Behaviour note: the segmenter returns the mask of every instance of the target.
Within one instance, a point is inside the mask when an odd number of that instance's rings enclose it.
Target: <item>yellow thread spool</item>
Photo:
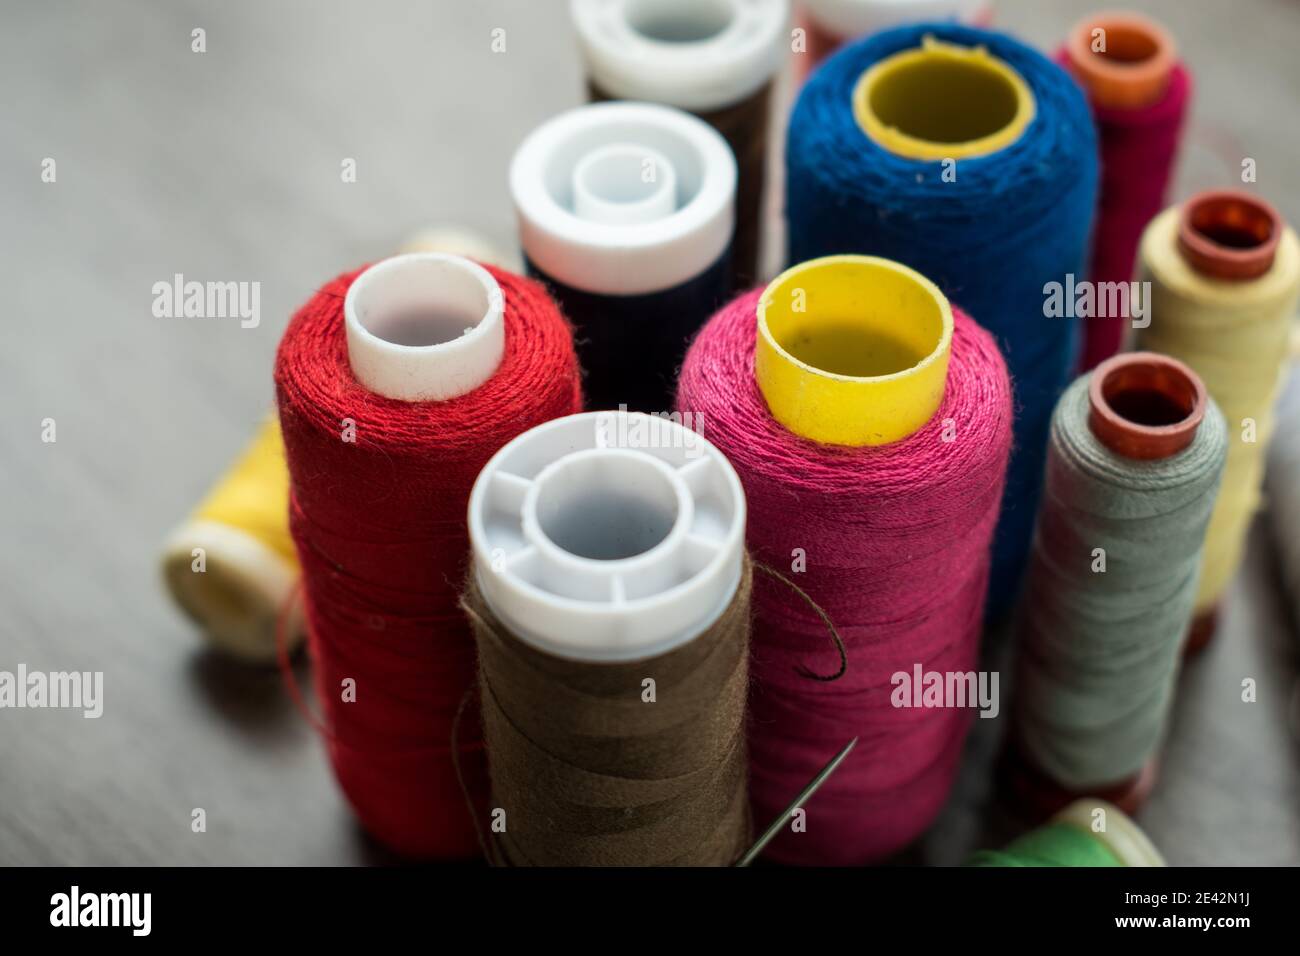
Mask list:
[[[1036,100],[1029,86],[1017,71],[982,47],[965,47],[925,36],[920,47],[903,51],[879,61],[861,75],[854,89],[852,107],[857,124],[872,140],[896,155],[919,160],[960,159],[990,154],[1011,145],[1021,137],[1036,114]]]
[[[1232,434],[1222,484],[1208,528],[1196,608],[1199,615],[1212,609],[1239,566],[1249,523],[1259,503],[1265,452],[1274,427],[1273,410],[1292,327],[1291,319],[1300,290],[1300,242],[1292,228],[1282,228],[1271,268],[1256,278],[1237,281],[1206,276],[1197,271],[1180,250],[1178,240],[1182,207],[1171,207],[1155,218],[1145,230],[1140,247],[1143,279],[1151,282],[1150,325],[1138,331],[1138,347],[1179,358],[1197,372],[1226,417]],[[1243,441],[1243,421],[1255,421],[1255,442]]]
[[[164,580],[180,607],[203,628],[217,648],[243,660],[267,662],[275,660],[277,623],[282,612],[287,613],[285,635],[291,647],[301,639],[301,617],[297,606],[286,608],[300,573],[287,522],[289,480],[278,422],[273,416],[262,425],[256,437],[233,467],[221,477],[189,519],[173,533],[164,550],[162,568]],[[196,570],[195,549],[202,549],[203,571]]]
[[[769,284],[758,302],[755,377],[773,416],[790,431],[820,443],[856,446],[889,444],[907,437],[925,425],[938,409],[944,395],[953,331],[952,307],[937,286],[916,271],[888,259],[855,255],[841,255],[812,260],[787,270]]]

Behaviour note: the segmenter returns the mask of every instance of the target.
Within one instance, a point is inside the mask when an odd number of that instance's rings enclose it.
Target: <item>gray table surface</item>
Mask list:
[[[465,223],[506,247],[515,242],[505,174],[513,148],[535,124],[583,99],[575,47],[561,0],[182,2],[5,2],[0,47],[0,282],[5,308],[0,369],[0,669],[103,670],[106,684],[102,719],[56,710],[0,710],[0,864],[347,864],[387,859],[353,825],[318,742],[289,701],[275,672],[241,670],[209,655],[161,591],[155,566],[160,542],[245,442],[271,400],[271,357],[289,314],[321,282],[348,267],[389,253],[409,232],[433,222]],[[1269,541],[1258,526],[1216,644],[1184,672],[1158,787],[1140,820],[1174,864],[1300,864],[1300,754],[1294,722],[1298,646],[1277,591]],[[1232,182],[1244,155],[1257,159],[1260,190],[1299,223],[1300,5],[1288,0],[1169,0],[1133,3],[1169,24],[1197,75],[1197,96],[1176,195]],[[956,863],[974,846],[1002,841],[1013,825],[995,802],[989,769],[1001,721],[982,721],[949,807],[908,861]],[[151,286],[179,272],[190,278],[261,281],[263,322],[252,330],[227,321],[154,319]],[[1084,4],[999,0],[997,21],[1044,47],[1057,42]],[[1258,680],[1258,703],[1240,701],[1242,678]],[[492,28],[506,28],[507,53],[490,52]],[[207,53],[190,52],[192,28],[207,30]],[[358,182],[341,183],[340,162],[357,160]],[[191,810],[205,808],[208,832],[191,833]],[[57,443],[41,442],[42,419],[57,420]],[[40,181],[43,158],[56,159],[57,182]],[[768,261],[775,268],[781,240],[774,217]]]

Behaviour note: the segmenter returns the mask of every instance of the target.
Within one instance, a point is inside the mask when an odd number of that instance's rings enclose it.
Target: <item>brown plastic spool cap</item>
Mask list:
[[[1183,256],[1196,272],[1210,278],[1239,281],[1257,278],[1267,273],[1272,266],[1284,227],[1280,214],[1268,203],[1248,193],[1236,190],[1216,190],[1198,193],[1183,205],[1178,230],[1178,246]]]
[[[1208,398],[1204,383],[1187,365],[1171,357],[1150,352],[1118,354],[1093,369],[1089,384],[1089,428],[1101,443],[1118,455],[1137,460],[1155,460],[1173,456],[1190,445],[1204,416]]]
[[[1041,823],[1077,799],[1088,797],[1106,800],[1130,815],[1135,815],[1151,794],[1159,773],[1158,758],[1153,755],[1139,772],[1119,782],[1080,789],[1068,789],[1037,768],[1018,742],[1013,742],[1004,751],[999,770],[1004,790],[1010,797],[1015,809],[1032,823]]]
[[[1157,22],[1136,13],[1114,12],[1098,14],[1083,20],[1074,27],[1066,41],[1066,51],[1071,71],[1097,106],[1116,109],[1139,109],[1157,102],[1166,92],[1176,61],[1175,45],[1171,35]],[[1093,52],[1094,30],[1104,30],[1105,52]]]

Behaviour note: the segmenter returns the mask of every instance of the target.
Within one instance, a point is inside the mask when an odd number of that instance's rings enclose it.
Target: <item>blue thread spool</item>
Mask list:
[[[988,611],[992,616],[1009,606],[1025,563],[1041,485],[1051,413],[1074,368],[1078,335],[1075,319],[1045,316],[1045,284],[1083,276],[1098,182],[1097,138],[1086,100],[1068,75],[1043,55],[1004,34],[937,22],[903,27],[876,34],[841,49],[813,74],[799,96],[788,131],[786,196],[790,263],[833,254],[860,253],[898,260],[934,280],[950,298],[996,335],[1008,362],[1016,392],[1015,448],[995,544]]]

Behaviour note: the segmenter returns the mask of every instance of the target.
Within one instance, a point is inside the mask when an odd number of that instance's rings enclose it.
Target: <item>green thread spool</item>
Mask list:
[[[1073,802],[1050,820],[1048,824],[1021,836],[1001,850],[982,850],[975,853],[964,865],[978,867],[1137,867],[1166,865],[1160,853],[1133,820],[1112,804],[1092,798]],[[1105,829],[1099,832],[1092,828],[1097,810],[1103,811]]]

